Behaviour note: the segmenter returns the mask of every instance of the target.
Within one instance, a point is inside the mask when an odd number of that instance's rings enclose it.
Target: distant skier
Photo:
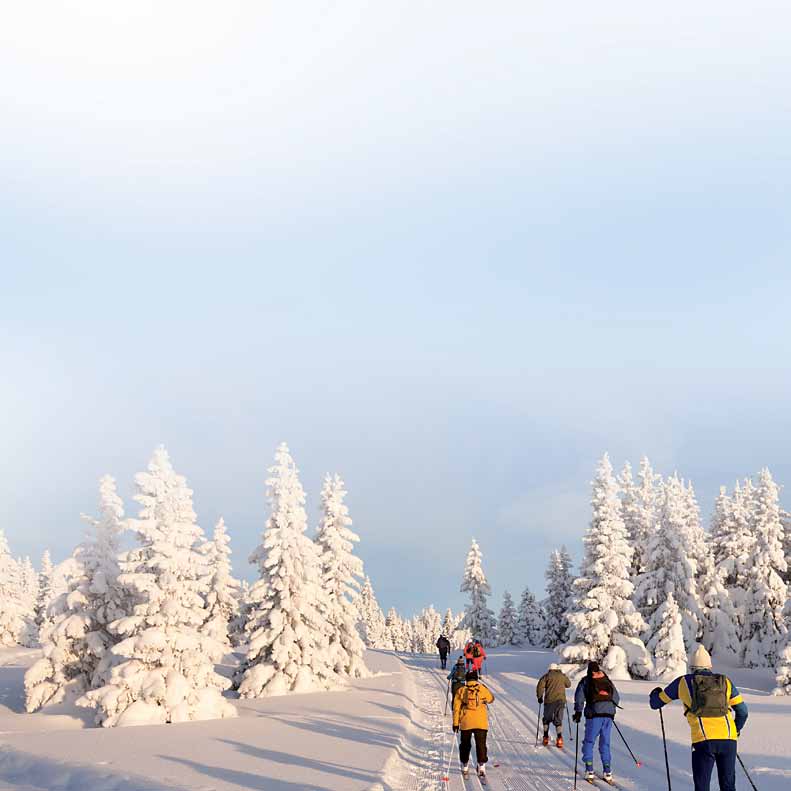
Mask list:
[[[459,690],[453,701],[453,732],[461,731],[459,754],[462,773],[466,778],[469,771],[469,760],[473,736],[475,740],[476,751],[477,772],[483,783],[486,776],[485,765],[488,759],[486,742],[488,729],[488,714],[486,706],[494,701],[494,696],[486,686],[479,681],[477,672],[473,670],[466,674],[466,683]]]
[[[713,769],[716,763],[720,791],[735,791],[737,740],[748,718],[748,709],[738,689],[727,676],[713,673],[711,657],[703,646],[699,645],[689,660],[690,673],[677,678],[664,689],[657,687],[650,693],[650,705],[655,711],[674,700],[681,700],[685,708],[685,715],[691,729],[692,751],[692,767],[695,791],[709,791]]]
[[[447,637],[443,634],[437,639],[436,646],[439,652],[442,669],[446,669],[447,659],[448,654],[451,649],[451,644]]]
[[[597,662],[591,661],[588,665],[587,674],[579,683],[575,692],[575,705],[574,722],[579,723],[583,713],[585,717],[585,728],[582,749],[586,780],[593,782],[596,776],[593,771],[593,748],[598,737],[599,751],[603,767],[603,776],[606,782],[613,782],[611,767],[611,738],[612,726],[620,696],[612,682],[600,668]]]
[[[571,681],[560,669],[556,663],[551,663],[546,674],[539,679],[536,691],[538,703],[543,705],[543,745],[547,746],[549,742],[549,734],[550,724],[554,724],[556,732],[556,746],[561,749],[564,743],[562,734],[563,718],[566,705],[566,695],[565,690],[571,687]]]
[[[451,683],[451,700],[455,700],[456,694],[459,689],[465,685],[466,679],[466,674],[465,661],[463,656],[460,656],[447,678]]]
[[[467,644],[465,648],[465,657],[468,670],[473,670],[482,675],[482,668],[483,662],[486,658],[486,653],[480,640],[476,639]]]

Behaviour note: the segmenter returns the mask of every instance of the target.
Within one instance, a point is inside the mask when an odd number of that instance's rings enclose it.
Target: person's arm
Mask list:
[[[620,700],[620,695],[617,689],[613,685],[613,701],[617,708]]]
[[[582,712],[585,707],[585,681],[584,679],[579,682],[575,692],[574,705],[575,712]]]
[[[539,679],[536,691],[537,698],[540,702],[544,695],[545,688],[545,684],[546,674]]]
[[[748,718],[749,714],[747,705],[738,689],[730,681],[730,692],[729,705],[734,711],[734,718],[737,732],[741,732]]]
[[[563,675],[565,688],[567,688],[567,689],[571,687],[571,682],[569,678],[564,673]]]
[[[483,702],[487,704],[494,702],[495,698],[493,694],[489,688],[482,684],[484,691]]]
[[[461,706],[461,700],[463,693],[463,689],[459,689],[456,694],[453,701],[453,726],[454,730],[459,729]]]
[[[660,687],[657,687],[650,693],[649,702],[651,709],[656,710],[673,701],[679,699],[679,687],[683,676],[677,678],[667,686],[664,690]]]

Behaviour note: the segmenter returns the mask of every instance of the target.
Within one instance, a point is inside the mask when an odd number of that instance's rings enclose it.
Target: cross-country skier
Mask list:
[[[599,742],[599,751],[603,767],[603,776],[606,782],[612,782],[611,759],[611,735],[613,722],[620,697],[612,682],[600,668],[597,662],[591,661],[588,665],[587,674],[579,683],[575,692],[575,705],[574,722],[579,723],[583,713],[585,717],[585,728],[582,750],[585,767],[585,779],[592,782],[596,778],[593,769],[593,750],[597,737]]]
[[[486,658],[486,653],[480,640],[476,639],[465,645],[465,657],[468,670],[474,670],[481,675],[483,662]]]
[[[448,654],[451,649],[451,644],[447,637],[443,634],[437,639],[436,646],[439,652],[442,669],[446,669],[447,659]]]
[[[739,691],[727,676],[713,673],[711,657],[703,646],[699,645],[689,660],[690,673],[677,678],[664,689],[657,687],[650,693],[650,705],[655,711],[674,700],[681,700],[684,705],[686,717],[691,729],[692,751],[692,766],[695,791],[709,791],[713,769],[716,763],[720,791],[735,791],[737,740],[748,718],[748,709]]]
[[[543,745],[547,746],[549,742],[549,734],[550,724],[554,724],[556,732],[556,747],[563,748],[563,737],[562,733],[563,717],[566,705],[566,689],[571,687],[571,681],[560,669],[556,663],[551,663],[547,672],[539,680],[536,691],[538,703],[543,705]]]
[[[465,661],[463,656],[460,656],[447,678],[451,683],[451,699],[454,700],[458,690],[465,685],[466,679],[466,674]]]
[[[477,772],[482,781],[486,777],[485,766],[488,759],[486,741],[488,729],[488,715],[486,706],[494,701],[494,696],[486,686],[479,681],[477,671],[467,672],[465,685],[460,688],[453,702],[453,733],[461,731],[459,752],[462,774],[466,777],[470,769],[468,764],[471,750],[472,739],[475,738],[477,768]]]

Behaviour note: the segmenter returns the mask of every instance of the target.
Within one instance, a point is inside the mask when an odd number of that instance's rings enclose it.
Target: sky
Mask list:
[[[222,514],[232,536],[237,574],[254,578],[247,560],[268,517],[264,482],[278,442],[289,442],[307,492],[311,526],[317,525],[320,482],[327,471],[343,475],[362,555],[382,605],[412,612],[426,605],[463,607],[460,579],[472,536],[481,544],[497,610],[504,590],[542,589],[548,554],[563,542],[579,560],[596,460],[607,450],[617,468],[646,454],[658,470],[692,479],[706,516],[720,487],[768,465],[779,482],[791,485],[789,334],[791,171],[791,10],[782,2],[627,3],[473,2],[134,2],[60,0],[42,14],[35,4],[15,4],[0,24],[0,453],[0,522],[16,555],[66,557],[82,537],[80,514],[95,512],[99,476],[112,473],[133,516],[133,478],[161,442],[194,490],[199,523],[208,531]]]

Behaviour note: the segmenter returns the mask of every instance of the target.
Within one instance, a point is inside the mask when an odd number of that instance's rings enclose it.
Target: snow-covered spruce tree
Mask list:
[[[286,444],[278,446],[266,485],[271,512],[264,529],[261,545],[250,555],[250,562],[259,565],[260,578],[252,587],[250,593],[251,610],[246,628],[248,639],[247,654],[234,679],[241,697],[254,698],[331,689],[339,685],[340,679],[334,669],[335,659],[329,650],[330,630],[320,607],[322,592],[320,562],[316,545],[305,534],[307,522],[304,491],[299,480],[298,471]]]
[[[233,647],[240,647],[245,643],[246,639],[245,627],[247,623],[250,610],[250,604],[249,597],[251,585],[246,580],[242,579],[236,592],[237,604],[237,615],[229,622],[229,638]]]
[[[782,695],[791,695],[791,629],[786,633],[785,643],[780,652],[775,670],[775,686],[772,693],[777,696]],[[791,598],[786,604],[786,612],[791,612]]]
[[[391,607],[385,616],[384,647],[391,650],[399,651],[403,650],[402,645],[402,631],[400,622],[400,618],[395,608]]]
[[[115,482],[111,476],[104,476],[99,483],[99,519],[82,516],[88,527],[84,542],[73,553],[82,572],[71,579],[68,590],[50,601],[41,631],[42,657],[30,667],[25,676],[26,704],[27,711],[34,711],[44,705],[61,701],[68,687],[76,694],[81,694],[100,682],[96,677],[99,664],[110,646],[119,639],[109,631],[109,624],[126,614],[128,606],[128,593],[118,585],[120,536],[124,527],[122,502],[116,493]]]
[[[232,575],[230,539],[222,516],[216,524],[210,541],[205,542],[202,549],[206,557],[206,564],[208,571],[208,591],[205,597],[205,623],[201,630],[222,645],[226,652],[231,650],[231,629],[239,615],[239,593],[240,583]]]
[[[27,627],[24,645],[29,646],[35,645],[38,639],[39,628],[36,622],[37,606],[39,593],[38,582],[38,575],[29,556],[17,560],[20,571],[21,587],[22,594],[21,603]]]
[[[499,615],[497,626],[498,643],[503,646],[516,645],[520,644],[519,636],[517,633],[517,622],[515,606],[510,592],[505,591],[503,597],[503,603]]]
[[[34,627],[30,619],[30,614],[25,604],[25,595],[22,571],[18,562],[11,554],[4,532],[0,528],[0,646],[28,645],[32,642]]]
[[[621,516],[617,485],[609,458],[606,453],[599,463],[592,487],[593,516],[584,541],[585,552],[578,579],[574,583],[576,597],[568,616],[571,629],[570,641],[560,652],[568,662],[601,661],[614,678],[628,677],[629,671],[642,676],[648,673],[647,652],[638,637],[647,626],[631,600],[634,588],[629,579],[632,551]]]
[[[454,637],[453,637],[457,624],[456,618],[451,608],[448,608],[445,613],[442,623],[441,632],[448,638],[453,648],[454,642]]]
[[[764,468],[759,474],[757,484],[752,494],[751,527],[756,542],[749,574],[745,603],[744,666],[749,667],[775,667],[785,642],[788,629],[784,617],[784,609],[788,596],[787,587],[781,576],[787,569],[783,548],[783,534],[779,506],[779,490],[768,469]]]
[[[672,593],[681,611],[683,632],[687,650],[691,652],[698,639],[702,615],[696,580],[697,565],[695,561],[689,526],[688,497],[684,483],[675,475],[666,479],[663,484],[662,501],[658,528],[649,541],[645,572],[638,577],[635,594],[642,615],[649,623],[653,623],[653,615],[665,600],[668,593]],[[643,636],[648,641],[654,636],[650,630]]]
[[[573,585],[574,581],[571,571],[573,561],[564,545],[560,550],[554,550],[551,555],[549,564],[545,573],[547,597],[543,606],[545,615],[544,640],[547,647],[554,648],[568,641],[569,625],[566,615],[573,601],[574,595]]]
[[[516,629],[517,637],[521,643],[536,647],[541,647],[547,644],[546,627],[546,615],[542,607],[528,587],[525,588],[522,593],[517,613]]]
[[[436,642],[442,631],[442,623],[441,616],[431,604],[428,608],[424,608],[414,621],[413,630],[415,641],[415,652],[422,653],[434,653],[436,650]]]
[[[681,613],[674,598],[672,593],[668,593],[666,599],[654,613],[650,629],[653,635],[647,646],[654,656],[655,662],[655,676],[659,681],[668,682],[685,673],[687,668],[687,651],[684,642]]]
[[[360,590],[360,581],[364,576],[362,560],[353,554],[355,543],[359,542],[359,538],[350,528],[352,521],[344,501],[347,492],[340,476],[326,474],[321,493],[321,506],[322,516],[315,540],[319,557],[323,593],[321,603],[330,632],[328,648],[332,654],[335,672],[342,676],[361,678],[370,675],[363,661],[364,645],[357,630],[358,611],[355,602]]]
[[[45,619],[46,609],[51,599],[51,595],[53,567],[49,550],[47,548],[42,555],[41,566],[38,576],[38,580],[35,613],[35,621],[38,628],[40,628]]]
[[[77,703],[97,708],[97,722],[106,727],[145,724],[160,724],[236,716],[235,708],[222,697],[221,690],[228,686],[227,680],[215,672],[213,663],[222,657],[223,647],[201,630],[205,619],[204,598],[207,592],[208,574],[201,547],[205,540],[193,510],[192,495],[184,477],[175,472],[165,448],[161,446],[154,452],[146,471],[135,475],[136,500],[140,505],[139,518],[129,522],[137,535],[139,547],[129,552],[117,583],[129,594],[128,614],[110,623],[107,629],[118,641],[105,652],[97,672],[98,688],[90,690]]]
[[[470,630],[474,638],[481,640],[484,645],[494,645],[496,638],[494,613],[488,608],[487,598],[491,591],[482,568],[482,554],[478,543],[473,539],[466,561],[464,575],[460,591],[470,593],[470,601],[465,610],[465,617],[461,626]]]
[[[783,541],[784,553],[787,569],[786,573],[783,578],[787,584],[791,584],[791,513],[782,509],[780,511],[780,518],[783,529]]]
[[[358,614],[358,627],[362,640],[368,648],[392,648],[392,645],[387,643],[385,632],[385,617],[378,602],[369,577],[366,576],[357,601]]]

